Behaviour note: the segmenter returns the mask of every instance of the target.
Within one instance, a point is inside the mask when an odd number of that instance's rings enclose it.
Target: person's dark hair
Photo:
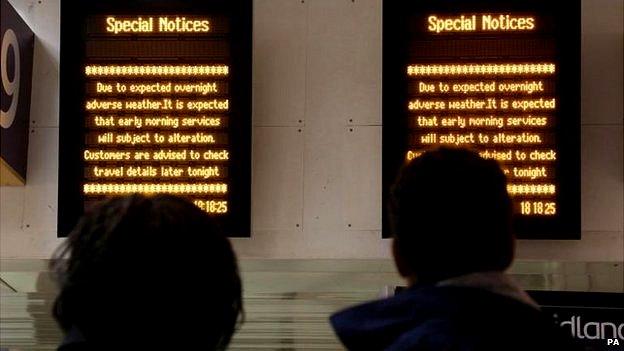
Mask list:
[[[167,195],[152,196],[133,195],[126,197],[117,197],[103,202],[86,213],[57,252],[51,266],[58,274],[60,293],[55,302],[53,313],[60,326],[66,331],[77,328],[89,344],[99,347],[110,345],[119,349],[130,343],[142,349],[162,348],[177,345],[195,345],[195,349],[223,349],[228,345],[242,313],[242,288],[235,254],[227,237],[220,233],[209,215],[184,199]]]
[[[452,277],[479,271],[505,270],[512,263],[514,252],[514,238],[511,232],[511,203],[506,187],[506,178],[496,161],[481,158],[476,152],[463,149],[455,149],[442,147],[422,154],[403,167],[390,193],[389,213],[396,254],[409,271],[421,283],[431,283]]]

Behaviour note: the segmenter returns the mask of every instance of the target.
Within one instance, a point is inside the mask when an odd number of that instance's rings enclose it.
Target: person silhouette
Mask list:
[[[336,313],[331,318],[332,326],[343,343],[349,350],[459,350],[463,351],[484,350],[572,350],[571,340],[565,337],[549,318],[540,311],[538,305],[504,272],[513,262],[515,241],[511,230],[512,204],[507,191],[505,175],[495,161],[483,159],[474,151],[444,147],[424,153],[403,167],[391,191],[388,211],[393,235],[393,255],[398,272],[407,282],[409,288],[388,299],[371,302]]]
[[[133,195],[109,199],[88,210],[53,257],[52,267],[57,273],[60,291],[54,305],[53,315],[66,335],[58,350],[163,350],[194,349],[217,350],[225,349],[230,341],[242,312],[242,287],[235,254],[228,239],[219,231],[212,218],[189,201],[169,195],[148,196]]]

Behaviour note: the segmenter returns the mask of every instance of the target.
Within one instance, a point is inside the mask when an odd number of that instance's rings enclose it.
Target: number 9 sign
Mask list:
[[[7,95],[11,97],[11,103],[7,111],[0,109],[0,127],[7,129],[12,125],[15,118],[18,103],[20,79],[20,52],[17,37],[13,30],[7,29],[2,38],[0,59],[2,86]],[[9,55],[8,57],[9,47],[11,47],[14,55],[14,72],[12,81],[9,79],[8,64]]]

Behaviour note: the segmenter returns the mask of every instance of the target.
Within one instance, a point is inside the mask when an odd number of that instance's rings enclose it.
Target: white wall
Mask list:
[[[234,239],[237,250],[242,257],[274,258],[389,258],[388,241],[380,239],[381,168],[381,0],[254,0],[254,78],[252,239]],[[596,261],[624,261],[624,208],[622,76],[623,0],[583,0],[582,74],[582,241],[523,241],[519,243],[519,258]],[[37,35],[33,76],[32,129],[29,154],[28,186],[16,188],[1,187],[0,257],[47,258],[61,241],[55,235],[57,203],[59,17],[59,0],[10,0]]]

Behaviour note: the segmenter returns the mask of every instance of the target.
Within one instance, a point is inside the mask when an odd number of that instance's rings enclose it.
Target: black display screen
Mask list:
[[[567,2],[565,12],[559,3],[538,1],[438,1],[384,1],[383,10],[383,181],[384,203],[388,198],[388,191],[402,165],[427,150],[441,146],[469,148],[479,152],[482,157],[497,160],[508,178],[508,189],[513,201],[515,234],[520,238],[535,239],[580,239],[580,1]],[[384,210],[384,238],[390,235],[387,216]]]
[[[167,193],[185,197],[216,218],[228,236],[250,236],[251,88],[252,0],[219,1],[98,1],[62,2],[61,9],[60,150],[58,236],[66,235],[86,208],[104,198],[134,193],[155,194]]]

